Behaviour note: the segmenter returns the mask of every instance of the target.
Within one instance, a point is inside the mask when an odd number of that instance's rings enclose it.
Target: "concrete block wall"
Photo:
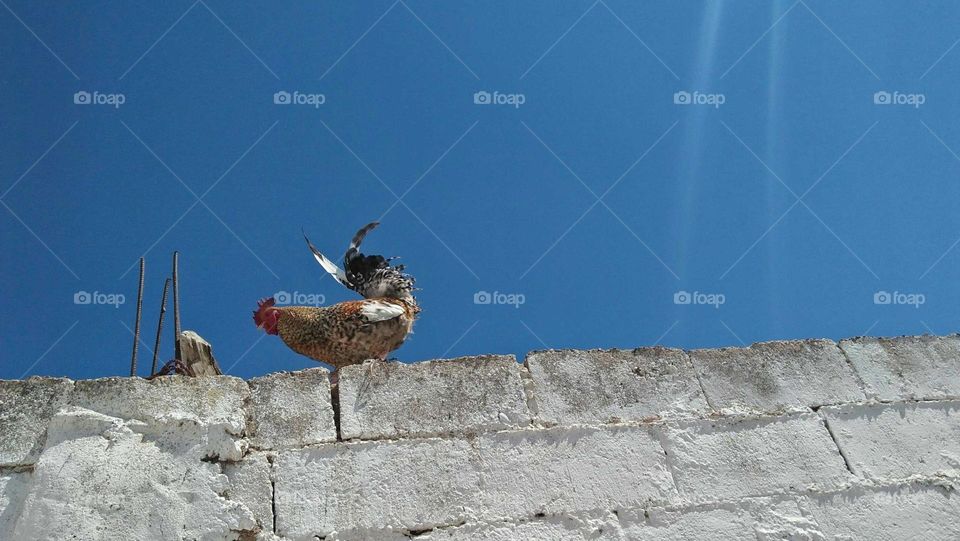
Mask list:
[[[512,356],[492,355],[413,364],[373,363],[344,368],[333,391],[325,369],[273,374],[245,382],[233,377],[72,380],[58,378],[0,381],[0,539],[485,540],[539,539],[658,540],[717,539],[855,540],[960,539],[960,336],[767,342],[748,347],[688,351],[658,347],[632,350],[538,351],[519,364]]]

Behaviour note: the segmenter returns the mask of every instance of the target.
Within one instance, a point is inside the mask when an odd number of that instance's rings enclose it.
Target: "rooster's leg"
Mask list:
[[[366,392],[374,378],[373,377],[373,373],[375,369],[375,365],[386,361],[386,353],[382,355],[364,362],[363,364],[366,368],[366,370],[357,392],[356,405],[362,405]]]

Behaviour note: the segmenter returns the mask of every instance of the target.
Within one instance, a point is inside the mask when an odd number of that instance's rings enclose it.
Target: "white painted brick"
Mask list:
[[[149,380],[139,378],[117,377],[76,381],[69,404],[110,416],[126,420],[137,420],[146,423],[148,430],[167,431],[171,422],[193,425],[197,432],[197,442],[206,446],[206,455],[227,460],[239,460],[246,449],[246,441],[241,439],[246,425],[244,402],[249,395],[249,387],[242,379],[226,376],[203,376],[199,377],[167,376]],[[172,443],[178,445],[184,443],[184,438],[177,436]],[[162,439],[165,434],[159,433],[153,436]]]
[[[711,406],[721,409],[739,411],[744,409],[763,412],[772,412],[795,407],[810,407],[862,400],[864,396],[854,374],[836,343],[830,340],[799,340],[756,343],[747,348],[729,348],[693,350],[689,352]]]
[[[752,498],[733,502],[712,503],[694,506],[670,508],[654,507],[643,510],[629,510],[618,512],[625,539],[641,539],[645,541],[677,541],[700,540],[748,541],[781,539],[800,540],[820,540],[818,526],[803,514],[793,498]]]
[[[110,416],[145,421],[174,417],[188,418],[204,423],[225,423],[244,422],[243,402],[250,392],[244,380],[230,376],[202,376],[194,378],[183,376],[162,376],[152,380],[140,378],[109,378],[80,380],[75,383],[71,404]]]
[[[339,378],[341,433],[344,439],[372,439],[456,434],[526,426],[530,424],[530,416],[520,376],[520,367],[512,355],[491,355],[412,364],[375,362],[341,368]]]
[[[600,428],[561,427],[490,434],[477,438],[483,475],[484,514],[489,519],[508,517],[528,517],[536,514],[604,510],[668,501],[677,496],[662,448],[653,430],[645,427],[609,427]]]
[[[537,419],[547,424],[595,424],[599,422],[636,421],[653,417],[705,412],[709,409],[688,357],[682,350],[659,347],[630,350],[552,350],[535,352],[528,355],[526,361],[533,384],[533,391],[538,410]]]
[[[236,539],[241,531],[252,531],[256,524],[250,511],[238,503],[222,498],[228,482],[217,464],[203,462],[196,448],[197,434],[190,423],[170,420],[166,442],[154,439],[156,432],[141,421],[129,421],[76,407],[68,407],[60,410],[51,420],[44,450],[31,475],[28,492],[24,492],[19,513],[7,539]],[[175,434],[186,440],[183,445],[169,445]]]
[[[29,493],[32,474],[28,472],[13,472],[0,475],[0,539],[9,540],[15,539],[14,530],[17,520],[22,512],[23,502]]]
[[[338,531],[325,538],[323,541],[408,541],[411,539],[422,539],[419,537],[414,537],[409,531],[405,530],[375,529],[351,529],[353,530]],[[310,541],[316,541],[316,537]],[[282,541],[279,537],[277,541]]]
[[[960,398],[960,347],[960,334],[941,337],[925,335],[893,338],[878,338],[862,337],[840,341],[840,345],[862,380],[867,394],[871,398],[883,400]]]
[[[336,431],[332,406],[328,371],[321,367],[294,372],[280,372],[250,380],[250,420],[247,431],[251,446],[258,449],[278,449],[302,447],[308,445],[336,441]]]
[[[903,541],[908,540],[939,541],[955,541],[960,538],[960,499],[955,489],[914,484],[897,487],[881,488],[864,488],[860,487],[825,495],[811,494],[804,500],[806,508],[820,526],[825,540],[837,540]]]
[[[279,453],[274,463],[277,533],[285,538],[312,540],[314,536],[325,537],[338,530],[390,528],[397,529],[420,529],[459,523],[477,511],[480,505],[480,480],[470,444],[463,440],[424,439],[389,442],[385,441],[331,444]]]
[[[36,461],[43,446],[44,435],[51,417],[66,403],[73,388],[73,383],[70,379],[33,377],[22,381],[8,381],[0,380],[0,435],[0,466],[6,466],[32,464]]]
[[[859,475],[869,478],[902,478],[917,474],[929,475],[960,469],[960,401],[864,405],[851,405],[821,408],[820,412],[825,418],[853,470]]]
[[[230,482],[226,492],[227,499],[242,504],[250,511],[261,528],[267,531],[273,531],[273,518],[272,503],[273,493],[271,479],[271,466],[266,456],[261,453],[250,453],[244,457],[242,461],[223,464],[223,472]]]
[[[537,541],[578,541],[586,539],[598,541],[618,541],[624,538],[621,534],[617,518],[613,513],[606,513],[553,515],[520,521],[509,521],[489,523],[472,523],[457,527],[438,529],[414,538],[418,541],[512,541],[516,540]]]
[[[756,495],[767,495],[798,491],[811,486],[831,488],[850,480],[851,476],[821,419],[814,413],[755,419],[697,421],[668,425],[666,447],[671,460],[675,480],[682,496],[692,501],[727,499]]]
[[[148,421],[181,417],[204,423],[225,423],[238,424],[241,429],[245,423],[244,401],[250,392],[245,381],[238,378],[227,376],[204,376],[200,377],[167,376],[149,380],[139,378],[115,377],[76,381],[70,404],[115,417]]]

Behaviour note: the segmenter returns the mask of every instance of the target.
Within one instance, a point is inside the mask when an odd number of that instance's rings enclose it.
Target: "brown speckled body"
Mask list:
[[[412,301],[393,298],[375,298],[363,300],[344,302],[328,307],[289,306],[275,308],[281,312],[277,322],[277,330],[280,337],[291,349],[310,358],[338,367],[360,363],[369,359],[385,359],[388,353],[400,347],[412,329],[419,307]],[[403,313],[396,317],[379,321],[371,321],[362,312],[363,306],[371,302],[392,304],[403,308]]]

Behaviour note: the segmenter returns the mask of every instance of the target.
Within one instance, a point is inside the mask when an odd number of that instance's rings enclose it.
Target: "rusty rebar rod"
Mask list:
[[[160,347],[163,323],[166,310],[166,304],[167,294],[171,281],[170,277],[165,280],[162,296],[158,323],[151,370],[151,377],[156,374],[158,356]]]
[[[140,337],[143,298],[145,273],[145,258],[141,256],[140,261],[139,284],[138,290],[136,314],[134,334],[134,338],[131,361],[130,376],[132,377],[136,376],[137,360],[138,348]]]
[[[177,360],[182,360],[179,339],[181,331],[179,301],[179,291],[178,268],[179,254],[176,250],[173,254],[173,265],[172,270],[174,326],[174,334],[175,354],[174,358]]]

